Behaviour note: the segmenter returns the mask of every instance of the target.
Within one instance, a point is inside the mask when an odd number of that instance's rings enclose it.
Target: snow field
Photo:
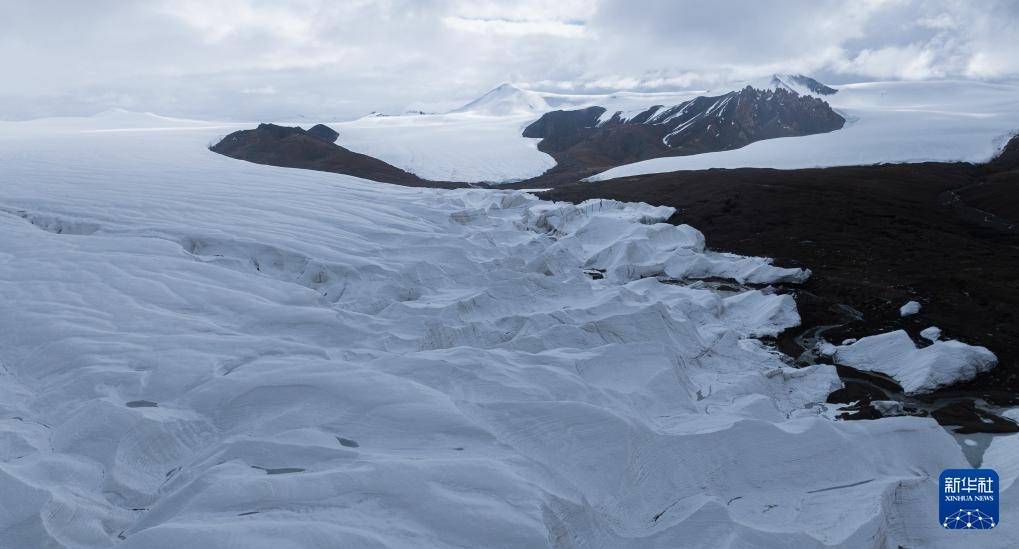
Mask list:
[[[720,291],[695,280],[713,277],[760,283],[808,276],[804,271],[779,269],[762,259],[710,252],[695,228],[663,224],[673,210],[620,202],[547,203],[521,192],[400,188],[338,175],[261,166],[214,155],[204,146],[224,130],[195,123],[124,119],[0,123],[0,432],[0,546],[166,548],[186,546],[266,548],[329,547],[711,547],[950,546],[959,540],[936,527],[936,480],[942,468],[966,466],[954,439],[928,418],[901,417],[865,422],[833,422],[824,399],[840,383],[831,365],[794,369],[758,338],[799,324],[792,298],[762,290]],[[1007,547],[1015,535],[1018,491],[1004,492],[1006,519],[984,538],[989,546]]]

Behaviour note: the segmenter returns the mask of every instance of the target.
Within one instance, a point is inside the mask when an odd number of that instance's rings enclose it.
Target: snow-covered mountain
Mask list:
[[[757,142],[734,151],[710,152],[683,157],[645,160],[637,156],[626,161],[636,163],[617,167],[596,178],[686,169],[721,167],[760,167],[791,168],[895,162],[945,161],[987,162],[1019,126],[1019,86],[1012,83],[990,83],[970,81],[880,82],[841,85],[835,94],[824,94],[824,84],[800,75],[772,75],[757,82],[757,89],[794,91],[821,99],[848,122],[840,131]],[[700,97],[723,96],[746,88],[746,82],[739,87],[712,91],[632,92],[586,95],[528,91],[504,85],[452,113],[365,117],[354,121],[325,121],[341,132],[338,144],[353,151],[372,156],[425,179],[467,182],[508,182],[532,178],[557,165],[553,157],[537,149],[538,138],[522,136],[523,130],[551,110],[580,110],[591,107],[604,108],[603,117],[632,120],[656,106],[678,106]]]
[[[532,113],[541,113],[546,111],[550,108],[541,95],[535,92],[521,89],[509,83],[503,83],[480,97],[451,112],[458,113],[469,113],[493,116],[502,116]]]
[[[879,82],[842,85],[836,94],[823,96],[848,122],[839,132],[757,142],[740,149],[683,157],[653,159],[611,169],[593,178],[600,179],[691,169],[758,167],[787,169],[896,162],[949,161],[985,162],[991,159],[1011,135],[1019,131],[1019,85],[1012,83],[993,83],[970,81],[928,81],[924,82]]]
[[[790,90],[824,100],[847,121],[841,131],[757,142],[734,151],[711,152],[682,157],[646,160],[631,158],[635,164],[614,168],[598,178],[676,170],[721,167],[760,167],[793,168],[890,162],[957,161],[983,162],[989,160],[1019,126],[1019,87],[1011,83],[989,83],[972,81],[874,82],[838,86],[837,93],[824,93],[829,87],[806,76],[777,74],[755,81],[755,89]],[[537,139],[521,136],[522,130],[551,110],[579,110],[595,106],[605,109],[603,116],[631,120],[657,105],[679,105],[701,96],[719,96],[746,88],[746,82],[709,91],[636,92],[584,95],[506,89],[487,98],[504,95],[516,98],[507,110],[516,114],[501,116],[478,116],[468,111],[442,115],[367,118],[352,122],[329,124],[341,130],[340,145],[376,157],[427,179],[462,181],[512,181],[536,177],[556,164],[552,157],[537,150]]]
[[[526,548],[567,546],[604,548],[958,546],[959,534],[936,526],[939,471],[970,466],[953,437],[928,417],[896,417],[860,422],[835,421],[826,396],[841,384],[832,365],[791,368],[764,340],[800,322],[792,296],[741,285],[803,281],[807,271],[774,267],[769,260],[712,252],[696,228],[665,223],[673,208],[595,200],[581,204],[549,203],[520,192],[396,187],[341,175],[243,163],[206,150],[224,131],[214,123],[96,118],[0,124],[0,396],[0,546],[145,548],[214,547]],[[1001,473],[1002,521],[993,531],[981,532],[981,546],[1008,547],[1019,535],[1014,436],[994,438],[983,462]],[[725,291],[701,279],[729,279]]]
[[[660,156],[685,155],[738,148],[759,140],[812,134],[837,130],[846,122],[822,100],[812,96],[801,96],[782,87],[774,89],[756,89],[748,86],[740,90],[717,96],[701,96],[672,106],[656,105],[638,112],[610,111],[600,106],[576,110],[550,111],[524,129],[523,137],[543,138],[538,148],[555,156],[561,169],[576,169],[582,172],[621,164]]]
[[[824,99],[838,93],[838,88],[823,83],[811,77],[802,74],[782,73],[775,73],[764,76],[747,80],[741,80],[723,83],[708,90],[704,95],[718,95],[742,89],[748,86],[762,90],[776,90],[780,89],[802,95],[810,95]]]
[[[703,91],[664,92],[659,93],[625,92],[591,95],[538,92],[521,89],[510,84],[503,84],[458,109],[445,114],[419,114],[388,116],[368,116],[354,121],[329,123],[341,133],[338,144],[351,150],[374,157],[429,180],[471,182],[509,182],[537,177],[557,164],[551,156],[536,149],[540,136],[520,136],[523,129],[554,109],[567,110],[598,106],[610,117],[617,113],[620,119],[630,119],[657,105],[680,105],[704,95]]]
[[[828,96],[837,93],[837,89],[824,84],[810,77],[799,74],[773,74],[770,84],[770,87],[774,89],[782,88],[796,93],[802,95],[811,95]]]

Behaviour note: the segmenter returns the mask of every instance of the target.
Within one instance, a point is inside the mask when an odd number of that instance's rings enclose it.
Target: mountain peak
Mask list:
[[[532,91],[522,89],[508,82],[501,84],[478,98],[451,112],[468,112],[485,115],[498,116],[517,114],[545,112],[550,108],[542,96]]]
[[[800,74],[772,74],[771,88],[783,88],[789,91],[795,92],[801,95],[832,95],[838,92],[838,90],[822,83],[813,78]]]
[[[719,86],[710,91],[714,93],[724,93],[732,91],[739,91],[748,86],[760,90],[774,90],[781,89],[801,95],[811,95],[817,97],[829,96],[838,93],[837,89],[826,85],[811,77],[802,74],[780,73],[774,73],[769,76],[747,81],[730,82]]]

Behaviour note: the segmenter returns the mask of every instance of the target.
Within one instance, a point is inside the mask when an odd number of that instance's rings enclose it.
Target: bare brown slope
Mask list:
[[[975,185],[960,190],[959,195],[966,204],[1011,221],[1019,226],[1019,170],[993,175]]]
[[[373,157],[351,151],[328,140],[309,133],[298,127],[287,127],[270,124],[260,124],[256,129],[237,131],[226,136],[218,143],[209,148],[213,151],[231,157],[256,163],[276,166],[298,168],[344,174],[380,182],[411,186],[452,188],[468,186],[463,183],[435,181],[426,180]]]

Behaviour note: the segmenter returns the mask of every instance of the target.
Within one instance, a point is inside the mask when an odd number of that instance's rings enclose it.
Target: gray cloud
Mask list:
[[[17,118],[61,114],[86,114],[113,107],[207,118],[269,119],[296,116],[347,118],[375,110],[399,111],[408,106],[466,100],[503,81],[560,90],[657,89],[701,87],[778,72],[806,72],[836,83],[857,80],[951,78],[1009,79],[1019,74],[1019,4],[1010,1],[894,0],[763,2],[746,0],[712,3],[669,0],[534,1],[398,0],[333,2],[326,0],[158,0],[152,1],[0,0],[0,51],[5,74],[0,84],[0,117]]]

